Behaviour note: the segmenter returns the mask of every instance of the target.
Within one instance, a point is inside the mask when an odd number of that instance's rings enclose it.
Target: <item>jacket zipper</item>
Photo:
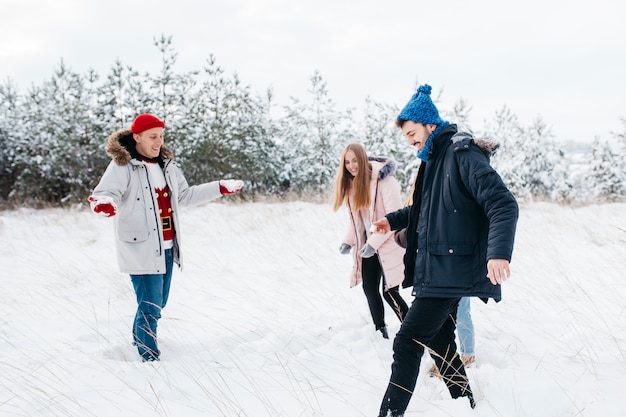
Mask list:
[[[163,247],[162,238],[159,227],[160,217],[157,213],[159,207],[155,207],[154,198],[153,188],[150,181],[150,177],[147,167],[146,169],[145,162],[142,168],[143,168],[145,172],[151,198],[152,205],[156,223],[157,229],[157,233],[159,241],[159,256],[163,256]]]

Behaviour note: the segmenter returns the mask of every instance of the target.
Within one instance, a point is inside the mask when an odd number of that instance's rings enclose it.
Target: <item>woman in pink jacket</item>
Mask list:
[[[385,322],[382,298],[388,303],[401,322],[409,309],[399,292],[399,286],[404,278],[403,249],[394,242],[393,232],[386,234],[371,234],[370,228],[373,221],[403,207],[400,186],[394,175],[397,167],[392,159],[368,157],[363,145],[353,143],[344,148],[335,181],[335,192],[333,208],[336,212],[344,203],[348,210],[350,220],[348,229],[339,250],[343,255],[351,252],[354,260],[350,284],[351,288],[362,283],[376,330],[381,332],[384,338],[389,338]],[[380,291],[382,277],[383,293],[382,297]]]

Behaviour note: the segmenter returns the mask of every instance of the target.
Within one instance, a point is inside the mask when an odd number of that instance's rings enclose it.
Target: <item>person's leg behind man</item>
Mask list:
[[[409,308],[405,301],[401,295],[399,290],[399,286],[389,288],[382,294],[385,300],[402,323],[407,313]]]
[[[456,325],[460,346],[461,356],[464,366],[469,366],[475,361],[474,342],[474,328],[471,313],[471,297],[462,297],[459,303],[457,314],[457,320]]]
[[[450,313],[448,318],[438,333],[429,344],[428,347],[443,380],[448,388],[452,398],[468,396],[471,408],[475,407],[473,396],[465,370],[464,365],[457,351],[457,346],[455,340],[456,309]]]

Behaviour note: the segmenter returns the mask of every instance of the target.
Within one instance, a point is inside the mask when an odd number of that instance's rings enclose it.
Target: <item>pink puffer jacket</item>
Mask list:
[[[362,247],[367,243],[375,249],[379,257],[385,278],[385,290],[398,286],[402,283],[404,276],[404,266],[403,261],[404,249],[397,245],[393,237],[394,233],[390,232],[384,235],[380,234],[372,234],[366,230],[363,218],[368,219],[370,224],[386,215],[403,207],[400,185],[394,176],[396,168],[393,160],[381,158],[370,158],[370,163],[372,167],[372,178],[370,184],[370,191],[372,198],[372,202],[368,208],[354,212],[350,209],[353,205],[353,193],[351,189],[348,200],[349,226],[343,241],[352,247],[353,265],[349,286],[354,287],[362,282],[362,259],[358,254]]]

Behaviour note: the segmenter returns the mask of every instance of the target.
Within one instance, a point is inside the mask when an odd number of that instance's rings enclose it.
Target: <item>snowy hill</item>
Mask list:
[[[129,340],[136,303],[128,276],[118,273],[113,248],[112,221],[83,210],[21,210],[0,213],[0,267],[3,289],[0,295],[0,416],[186,416],[312,417],[375,416],[388,380],[393,340],[384,340],[373,329],[362,288],[348,289],[351,260],[337,252],[347,219],[345,212],[333,213],[328,205],[295,202],[278,204],[210,204],[182,212],[185,269],[175,271],[171,295],[158,329],[163,361],[153,364],[141,363]],[[477,409],[471,410],[465,401],[452,400],[442,382],[427,375],[431,360],[426,356],[407,416],[626,416],[623,392],[626,381],[626,215],[626,204],[610,204],[577,208],[536,202],[521,208],[511,279],[504,284],[502,303],[473,301],[472,312],[476,333],[477,364],[467,370],[477,398]],[[390,311],[386,314],[392,334],[400,325]],[[409,289],[401,293],[410,301]]]

